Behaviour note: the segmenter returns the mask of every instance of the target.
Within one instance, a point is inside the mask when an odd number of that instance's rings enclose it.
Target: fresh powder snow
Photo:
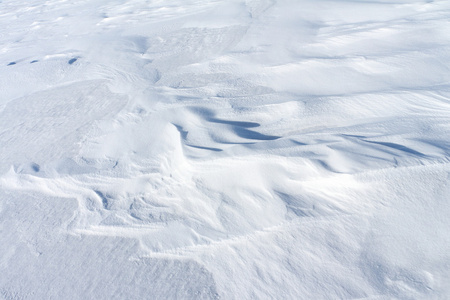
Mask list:
[[[450,299],[450,0],[183,0],[0,0],[0,299]]]

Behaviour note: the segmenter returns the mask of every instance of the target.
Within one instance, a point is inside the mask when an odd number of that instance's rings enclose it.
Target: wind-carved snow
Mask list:
[[[363,298],[440,299],[450,295],[448,216],[450,132],[449,67],[450,52],[448,26],[450,6],[446,1],[271,1],[234,0],[230,1],[51,1],[0,1],[0,86],[3,94],[0,100],[0,216],[2,227],[0,267],[6,276],[0,280],[0,295],[4,298],[60,298],[100,298],[153,299],[184,298],[264,299]],[[60,274],[71,258],[71,275]],[[34,278],[42,270],[43,277]]]

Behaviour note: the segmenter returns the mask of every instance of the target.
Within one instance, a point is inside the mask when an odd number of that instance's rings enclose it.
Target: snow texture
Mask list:
[[[450,299],[450,0],[169,0],[19,0],[0,0],[0,273],[0,299]]]

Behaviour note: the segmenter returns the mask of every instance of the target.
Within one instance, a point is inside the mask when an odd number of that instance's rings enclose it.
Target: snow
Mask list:
[[[23,1],[1,0],[0,5],[0,234],[0,299],[445,299],[450,297],[450,139],[450,2],[443,0],[344,1],[330,0],[113,0],[73,0]]]

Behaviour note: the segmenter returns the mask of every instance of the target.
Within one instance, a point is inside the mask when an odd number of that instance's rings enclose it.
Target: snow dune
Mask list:
[[[0,299],[445,299],[450,297],[450,240],[448,216],[450,212],[450,1],[441,1],[213,0],[128,0],[20,1],[0,0],[0,233]]]

